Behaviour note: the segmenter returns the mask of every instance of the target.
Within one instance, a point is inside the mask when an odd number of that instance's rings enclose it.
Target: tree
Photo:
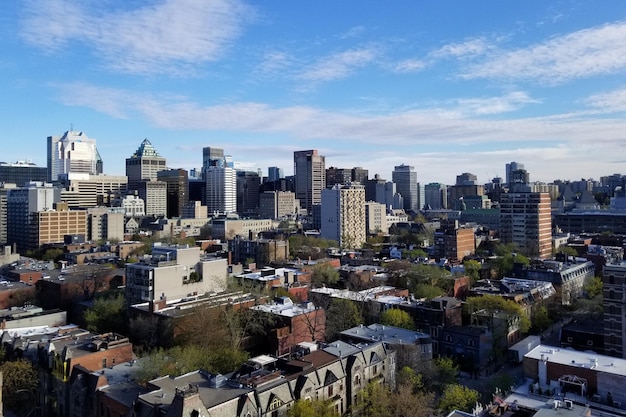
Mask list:
[[[491,332],[492,346],[492,351],[495,361],[499,362],[502,358],[508,343],[508,333],[517,329],[521,333],[526,333],[530,326],[530,322],[519,305],[512,300],[508,300],[498,295],[484,295],[475,297],[467,297],[466,304],[473,322],[476,321],[485,323]]]
[[[552,319],[551,321],[548,310],[545,306],[540,306],[534,310],[531,319],[531,326],[534,331],[538,333],[547,330],[552,323]]]
[[[30,410],[34,406],[33,402],[37,397],[36,392],[38,385],[38,375],[36,370],[28,360],[24,359],[20,359],[16,361],[11,361],[3,363],[0,369],[3,378],[2,395],[3,402],[6,407],[16,412],[24,412]]]
[[[413,330],[415,329],[415,325],[414,321],[410,315],[406,311],[395,308],[391,308],[381,313],[380,318],[380,322],[381,324]]]
[[[440,399],[439,405],[439,409],[444,415],[449,413],[454,410],[458,410],[470,413],[480,398],[479,392],[463,385],[455,384],[451,384],[446,387]]]
[[[336,284],[339,280],[340,276],[338,271],[331,265],[327,263],[322,263],[324,264],[319,264],[314,267],[312,272],[311,281],[314,287],[321,287],[325,285],[332,285]]]
[[[443,392],[446,386],[457,382],[457,376],[459,368],[454,362],[452,358],[444,357],[439,358],[434,360],[434,365],[430,370],[425,373],[426,380],[424,381],[426,386],[430,389],[440,394]]]
[[[287,412],[287,417],[337,417],[340,415],[334,411],[330,400],[319,400],[315,399],[311,400],[300,399],[295,401],[292,406]]]
[[[126,329],[125,310],[124,305],[125,301],[123,295],[119,294],[115,296],[104,298],[99,298],[94,301],[93,306],[86,311],[84,315],[84,319],[87,330],[96,333],[104,333],[109,332],[126,333]]]
[[[583,290],[586,293],[588,297],[592,299],[598,296],[602,296],[603,290],[603,283],[601,277],[595,276],[592,280],[584,285]]]
[[[354,302],[346,299],[333,299],[327,311],[326,318],[326,340],[335,340],[337,336],[340,332],[356,326],[362,323],[362,318],[360,313]]]
[[[475,260],[469,259],[471,260],[466,260],[463,264],[465,273],[470,277],[472,283],[474,283],[480,279],[480,272],[482,268],[482,264]]]
[[[429,300],[437,297],[445,295],[446,293],[442,288],[428,284],[417,284],[413,289],[413,294],[416,298],[420,299],[424,298]]]

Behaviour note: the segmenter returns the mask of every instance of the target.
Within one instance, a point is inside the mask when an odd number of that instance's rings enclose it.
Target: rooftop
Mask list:
[[[592,353],[560,348],[544,345],[539,345],[526,354],[524,358],[530,358],[538,360],[546,360],[547,362],[581,368],[583,368],[616,375],[626,376],[626,359],[619,358]]]

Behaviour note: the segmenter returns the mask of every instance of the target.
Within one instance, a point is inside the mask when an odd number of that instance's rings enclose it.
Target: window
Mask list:
[[[332,384],[328,386],[328,396],[329,398],[333,396],[333,386]]]
[[[101,368],[106,368],[107,366],[107,358],[103,358],[102,361],[101,366],[102,364]]]

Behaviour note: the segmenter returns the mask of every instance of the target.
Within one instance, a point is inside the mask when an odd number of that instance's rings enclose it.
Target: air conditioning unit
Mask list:
[[[565,408],[570,409],[574,408],[573,407],[573,403],[572,400],[566,400],[568,399],[564,400],[564,404]]]

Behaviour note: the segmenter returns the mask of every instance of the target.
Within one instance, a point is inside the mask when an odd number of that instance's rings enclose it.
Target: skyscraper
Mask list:
[[[312,206],[321,202],[321,193],[326,184],[325,157],[318,154],[318,150],[306,150],[304,151],[298,151],[294,152],[294,165],[295,187],[296,198],[300,201],[301,208],[305,209],[310,213]]]
[[[407,210],[417,211],[421,208],[418,207],[418,189],[417,174],[413,166],[405,165],[394,166],[394,170],[392,173],[392,180],[396,185],[396,191],[403,197],[404,205],[404,209]]]
[[[430,183],[425,185],[425,203],[430,209],[435,210],[447,209],[447,187],[445,184],[437,183]]]
[[[349,185],[336,185],[329,189],[324,189],[321,194],[321,236],[325,238],[337,241],[340,246],[350,248],[360,248],[366,241],[365,193],[364,186],[355,184]]]
[[[268,176],[267,181],[270,182],[274,182],[284,178],[284,174],[282,168],[276,167],[268,167]]]
[[[166,159],[160,155],[148,139],[144,139],[136,151],[131,157],[126,159],[126,174],[128,178],[128,189],[137,189],[137,183],[142,181],[157,180],[157,173],[162,170],[166,170]]]
[[[259,210],[259,202],[260,178],[257,172],[240,170],[236,172],[237,204],[237,212],[243,216],[249,216],[258,214]]]
[[[96,146],[96,140],[88,137],[84,133],[70,130],[59,136],[49,136],[47,139],[47,157],[48,181],[57,181],[60,175],[71,173],[83,173],[95,175],[102,173],[102,161]]]
[[[205,199],[204,205],[206,205],[209,215],[220,213],[232,213],[237,211],[237,201],[236,186],[237,182],[235,169],[230,156],[224,155],[224,150],[220,148],[210,147],[205,147],[203,150],[203,170],[206,188]]]
[[[513,171],[518,171],[516,170],[524,169],[524,164],[513,161],[509,163],[508,162],[505,166],[506,174],[506,182],[507,186],[510,186],[513,182],[511,175]]]
[[[188,202],[188,194],[189,184],[188,171],[183,169],[170,169],[159,171],[157,175],[158,180],[166,183],[167,197],[167,217],[170,218],[183,216],[182,215],[183,208],[187,206]]]
[[[544,259],[551,257],[552,245],[551,203],[549,193],[520,192],[502,194],[500,204],[500,238],[503,243],[515,243],[531,256]]]

